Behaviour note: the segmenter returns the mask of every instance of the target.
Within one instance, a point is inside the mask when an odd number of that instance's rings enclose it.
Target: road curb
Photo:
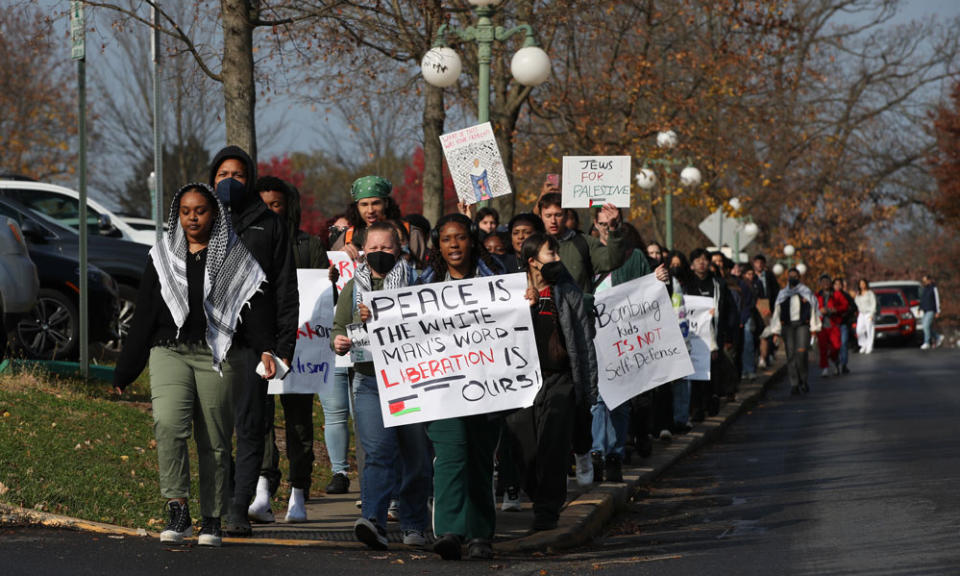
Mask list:
[[[638,487],[651,482],[683,458],[722,436],[725,430],[742,414],[752,409],[763,397],[767,389],[782,378],[785,373],[785,363],[780,361],[769,372],[749,383],[741,383],[737,401],[726,403],[717,415],[697,424],[692,432],[676,437],[667,445],[654,441],[663,448],[638,464],[623,465],[624,483],[603,483],[578,497],[563,509],[556,529],[537,533],[509,541],[496,543],[497,553],[545,552],[551,553],[583,545],[593,540],[625,505]]]
[[[551,553],[583,545],[593,540],[625,505],[638,487],[651,482],[680,460],[720,437],[728,427],[743,413],[753,408],[761,399],[767,389],[781,378],[785,372],[785,363],[779,362],[766,374],[749,383],[741,383],[737,401],[727,403],[721,407],[719,414],[700,423],[689,433],[676,437],[668,445],[655,441],[654,454],[640,463],[623,466],[624,483],[603,483],[578,497],[562,510],[556,529],[537,533],[512,540],[496,542],[495,547],[497,554],[538,552]],[[159,539],[159,533],[84,520],[6,504],[0,502],[0,525],[26,525],[75,530],[115,537],[135,537]],[[347,541],[256,538],[223,538],[224,544],[342,549],[366,549],[361,543]]]

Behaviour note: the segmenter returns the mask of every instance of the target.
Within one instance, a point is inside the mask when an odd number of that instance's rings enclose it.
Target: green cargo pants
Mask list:
[[[440,420],[428,423],[427,430],[435,450],[434,473],[434,503],[433,530],[438,537],[451,532],[467,540],[477,538],[493,540],[496,517],[496,505],[493,488],[494,454],[500,430],[500,420],[491,418],[485,415]]]
[[[157,446],[161,495],[167,499],[188,498],[190,494],[190,471],[187,441],[193,428],[198,450],[201,516],[218,518],[224,516],[228,509],[231,496],[230,489],[232,438],[234,425],[233,384],[234,372],[229,358],[222,363],[222,377],[212,368],[212,353],[205,347],[181,344],[171,348],[157,346],[151,349],[149,362],[154,429]]]

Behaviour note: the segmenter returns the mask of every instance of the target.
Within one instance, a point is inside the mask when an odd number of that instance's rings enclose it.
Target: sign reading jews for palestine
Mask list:
[[[630,208],[631,164],[631,156],[564,156],[563,161],[562,188],[562,206],[566,208],[585,208],[610,203],[622,208]]]
[[[512,193],[499,149],[490,122],[481,124],[440,136],[441,143],[459,200],[467,204],[472,204]]]
[[[694,372],[677,316],[666,288],[652,273],[643,277],[597,293],[595,301],[597,334],[595,340],[599,373],[599,392],[606,406],[611,410],[635,396],[663,384],[688,376]]]
[[[318,393],[322,395],[327,388],[332,385],[335,355],[330,346],[330,333],[332,329],[334,308],[333,299],[333,286],[330,282],[328,269],[299,269],[297,273],[298,288],[300,301],[296,345],[289,372],[283,379],[275,379],[268,381],[268,394]]]
[[[529,304],[525,297],[527,282],[525,274],[512,274],[365,293],[362,298],[372,313],[367,325],[380,396],[385,427],[494,412],[531,406],[542,382]]]

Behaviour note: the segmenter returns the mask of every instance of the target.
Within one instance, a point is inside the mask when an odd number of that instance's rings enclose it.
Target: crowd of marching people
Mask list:
[[[431,224],[419,215],[401,214],[388,181],[373,174],[354,181],[348,210],[329,221],[329,236],[322,240],[301,231],[299,191],[279,178],[257,175],[254,161],[240,148],[227,147],[213,158],[209,181],[184,185],[172,200],[166,234],[150,253],[133,324],[115,373],[118,394],[149,365],[161,492],[168,521],[160,541],[179,542],[193,534],[188,439],[195,436],[199,464],[200,546],[220,546],[222,535],[251,536],[251,522],[274,522],[271,503],[280,483],[279,453],[274,436],[275,397],[267,394],[267,383],[294,355],[298,318],[297,268],[331,269],[327,250],[345,251],[358,265],[336,299],[331,345],[338,356],[352,352],[350,332],[371,319],[361,295],[375,291],[511,273],[524,273],[543,382],[532,406],[519,410],[384,427],[377,379],[371,358],[357,357],[352,369],[337,368],[330,391],[319,398],[332,475],[327,494],[347,494],[352,480],[348,456],[351,434],[355,434],[360,500],[355,536],[372,549],[387,549],[387,519],[398,519],[406,546],[428,546],[444,559],[491,558],[498,496],[502,510],[519,510],[522,493],[533,503],[533,532],[556,528],[571,474],[581,484],[623,481],[622,465],[629,456],[648,457],[654,441],[670,441],[736,398],[739,383],[771,365],[776,348],[785,350],[792,393],[808,393],[807,360],[810,348],[817,344],[823,375],[848,373],[848,341],[856,336],[862,353],[872,353],[872,320],[877,304],[867,282],[861,280],[854,298],[842,278],[821,277],[816,292],[801,283],[797,269],[789,270],[784,288],[759,254],[748,264],[736,263],[723,253],[697,249],[687,254],[646,241],[613,204],[593,208],[588,230],[582,230],[575,211],[564,208],[559,190],[549,179],[533,209],[501,222],[495,209],[466,207]],[[597,356],[592,342],[595,294],[651,273],[664,284],[682,321],[685,295],[712,298],[710,380],[677,380],[639,395],[610,411],[599,396]],[[290,489],[286,522],[306,522],[314,457],[313,394],[282,394],[279,400],[284,414]]]

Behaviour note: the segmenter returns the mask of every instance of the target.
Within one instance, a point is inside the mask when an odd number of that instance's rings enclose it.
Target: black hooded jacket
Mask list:
[[[229,206],[232,223],[237,234],[265,272],[267,279],[263,291],[252,298],[249,309],[245,311],[237,336],[244,344],[256,348],[258,353],[271,350],[282,358],[291,359],[296,341],[299,301],[296,272],[286,223],[263,203],[256,191],[256,165],[245,151],[236,146],[227,146],[217,153],[211,164],[210,183],[214,187],[217,170],[224,160],[233,158],[241,161],[247,168],[244,196]]]

